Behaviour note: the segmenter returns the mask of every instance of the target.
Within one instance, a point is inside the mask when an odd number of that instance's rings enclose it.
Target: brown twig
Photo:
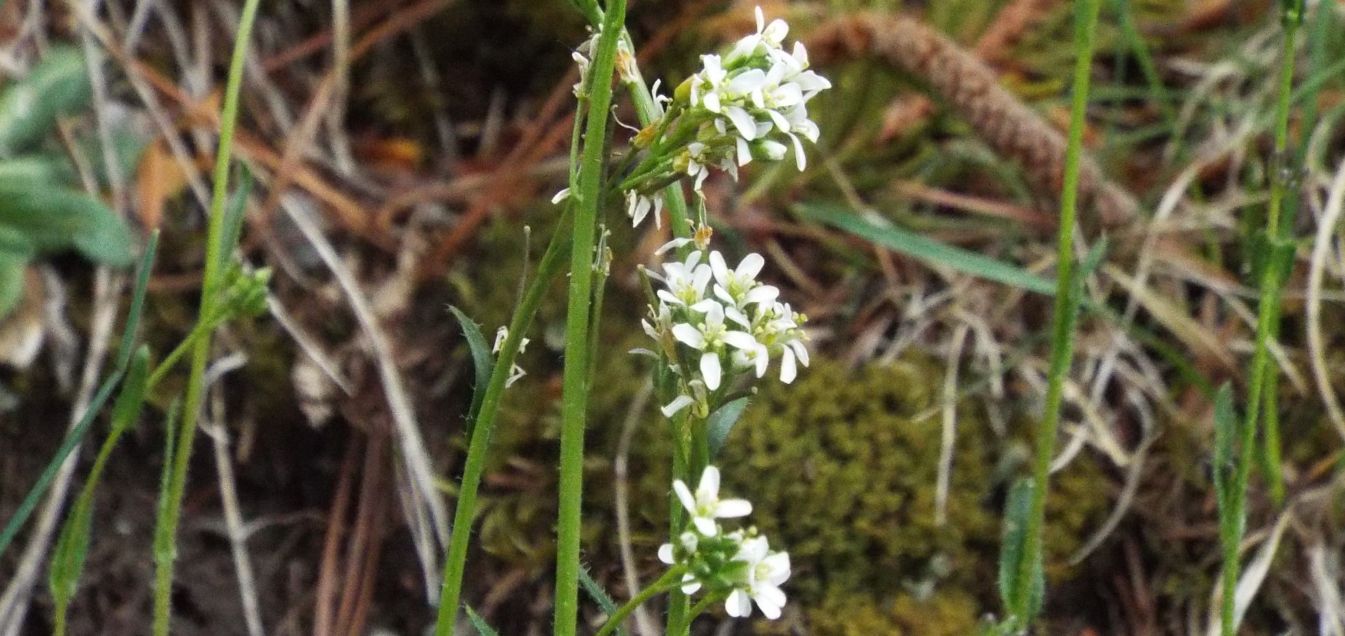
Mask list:
[[[341,466],[336,490],[329,514],[317,586],[313,626],[313,636],[324,636],[332,633],[332,624],[335,618],[333,610],[339,577],[337,569],[340,555],[341,538],[346,528],[346,519],[349,509],[356,462],[360,445],[360,437],[352,434]]]

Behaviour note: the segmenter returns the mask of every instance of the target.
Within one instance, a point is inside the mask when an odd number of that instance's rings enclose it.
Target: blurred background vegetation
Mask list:
[[[421,633],[432,619],[398,492],[391,392],[405,392],[450,502],[464,452],[463,413],[472,395],[471,358],[445,305],[460,306],[490,333],[508,320],[527,266],[556,224],[549,197],[564,184],[574,76],[570,52],[587,34],[567,0],[353,0],[343,27],[327,1],[264,1],[249,62],[237,152],[256,177],[242,249],[247,260],[274,267],[272,313],[228,328],[218,350],[244,364],[220,376],[208,411],[232,474],[225,478],[211,453],[196,454],[179,547],[176,633],[247,634],[221,497],[238,498],[261,618],[271,633],[308,633],[322,619],[337,633]],[[995,571],[1006,486],[1027,470],[1029,431],[1044,389],[1050,302],[1035,286],[1052,269],[1056,193],[1037,178],[1042,169],[998,144],[1024,122],[969,119],[967,97],[939,90],[956,67],[916,72],[843,29],[860,12],[906,17],[930,34],[944,34],[1053,130],[1065,128],[1072,49],[1070,3],[1059,0],[760,0],[767,15],[786,18],[835,86],[811,105],[823,136],[802,175],[789,162],[748,168],[741,183],[712,178],[705,192],[724,249],[768,255],[768,277],[808,316],[816,359],[794,387],[759,394],[725,445],[727,487],[757,503],[756,521],[796,558],[782,622],[725,624],[726,633],[837,634],[969,634],[996,607]],[[1345,154],[1345,2],[1318,0],[1300,48],[1289,159],[1271,156],[1270,132],[1279,27],[1271,0],[1109,0],[1104,7],[1086,143],[1106,185],[1137,203],[1133,215],[1084,224],[1088,239],[1108,236],[1107,262],[1090,278],[1072,378],[1048,518],[1047,634],[1189,634],[1203,631],[1219,566],[1215,502],[1209,476],[1211,387],[1241,378],[1255,320],[1247,228],[1260,225],[1271,171],[1293,170],[1297,255],[1285,294],[1277,393],[1285,456],[1286,504],[1254,495],[1249,526],[1256,545],[1279,546],[1244,633],[1341,633],[1345,628],[1345,518],[1339,429],[1326,405],[1345,385],[1343,259],[1333,250],[1314,303],[1307,287],[1310,252],[1326,207],[1326,191]],[[203,204],[220,91],[239,7],[226,0],[9,1],[0,3],[0,444],[0,519],[8,518],[60,442],[90,359],[114,345],[99,328],[148,229],[163,230],[144,337],[165,352],[192,323],[203,255]],[[643,301],[635,271],[665,239],[659,231],[632,232],[615,209],[608,216],[616,258],[602,324],[612,348],[598,360],[587,449],[584,558],[596,580],[624,599],[630,575],[650,580],[667,513],[667,441],[649,402],[638,322]],[[558,286],[544,305],[497,429],[465,598],[505,634],[548,632],[564,294]],[[114,456],[96,502],[99,527],[71,622],[74,633],[141,634],[149,616],[150,537],[161,459],[162,398]],[[675,87],[709,51],[752,29],[752,1],[633,2],[629,24],[647,77]],[[17,549],[0,558],[0,633],[48,633],[49,602]],[[1327,326],[1317,346],[1305,335],[1310,311]],[[369,305],[372,323],[352,313],[352,296]],[[317,224],[317,241],[295,220]]]

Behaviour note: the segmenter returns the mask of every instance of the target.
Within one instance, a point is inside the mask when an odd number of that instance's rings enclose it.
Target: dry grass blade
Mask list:
[[[402,459],[399,465],[406,473],[405,483],[409,490],[405,497],[410,509],[405,510],[422,568],[427,599],[437,598],[439,544],[447,544],[449,523],[446,509],[434,486],[434,471],[423,441],[412,405],[403,383],[390,343],[358,282],[342,261],[333,246],[301,206],[287,204],[282,199],[282,207],[335,276],[362,330],[369,341],[395,426],[395,433]]]
[[[1317,388],[1330,418],[1338,433],[1345,439],[1345,413],[1332,385],[1326,358],[1327,346],[1324,340],[1321,323],[1321,309],[1325,267],[1338,224],[1345,209],[1345,162],[1342,162],[1333,181],[1324,213],[1320,221],[1312,252],[1307,289],[1307,326],[1308,356]]]
[[[865,13],[830,21],[811,33],[807,48],[821,64],[846,59],[875,57],[905,71],[926,83],[933,92],[945,100],[995,151],[1017,162],[1041,193],[1060,193],[1064,174],[1066,141],[1063,134],[999,84],[993,71],[974,56],[937,31],[911,18]],[[1106,179],[1099,167],[1089,158],[1081,165],[1080,192],[1084,220],[1091,225],[1120,225],[1138,217],[1138,204],[1124,189]]]

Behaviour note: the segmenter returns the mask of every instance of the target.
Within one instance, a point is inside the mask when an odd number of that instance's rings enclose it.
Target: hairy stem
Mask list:
[[[248,42],[260,1],[247,0],[242,11],[233,50],[220,122],[220,136],[213,176],[213,188],[208,220],[207,247],[198,316],[207,317],[215,315],[218,288],[221,275],[223,240],[224,209],[228,193],[228,182],[234,133]],[[209,355],[212,338],[208,335],[197,340],[193,349],[181,423],[165,499],[165,504],[156,522],[158,536],[175,537],[179,523],[189,464],[204,388],[204,372]],[[171,602],[175,552],[156,554],[153,631],[156,636],[166,636],[169,631],[171,616]]]
[[[1254,458],[1257,428],[1261,418],[1261,400],[1276,370],[1269,363],[1269,345],[1275,330],[1280,299],[1280,272],[1277,263],[1280,252],[1280,216],[1287,187],[1285,175],[1289,116],[1295,64],[1295,41],[1303,9],[1301,1],[1285,7],[1282,55],[1278,81],[1278,98],[1275,115],[1274,152],[1270,194],[1265,223],[1267,257],[1262,266],[1259,283],[1260,291],[1255,347],[1249,372],[1246,409],[1239,434],[1239,451],[1229,510],[1222,513],[1233,527],[1232,537],[1223,544],[1223,567],[1221,606],[1221,631],[1224,636],[1233,636],[1235,630],[1237,581],[1240,573],[1239,545],[1244,534],[1249,480]],[[1268,447],[1278,448],[1278,439],[1265,439]]]
[[[1015,582],[1013,614],[1020,628],[1026,628],[1033,618],[1033,591],[1042,557],[1042,533],[1051,459],[1054,453],[1065,379],[1070,367],[1079,299],[1075,294],[1073,243],[1077,212],[1083,135],[1086,119],[1095,34],[1101,0],[1082,0],[1076,4],[1075,65],[1073,87],[1072,113],[1067,143],[1058,240],[1057,277],[1052,329],[1052,343],[1045,411],[1035,430],[1034,485],[1025,534],[1026,539]]]
[[[589,366],[587,343],[590,328],[593,274],[592,263],[597,218],[602,199],[602,184],[606,155],[606,135],[612,96],[611,80],[615,67],[618,40],[625,18],[625,0],[613,0],[609,5],[595,51],[587,84],[589,105],[577,190],[573,191],[575,211],[572,235],[571,260],[562,387],[562,409],[555,601],[554,633],[560,636],[574,636],[577,624],[584,434],[586,419]]]
[[[685,570],[679,567],[675,567],[670,569],[661,577],[632,598],[614,613],[594,636],[607,636],[615,631],[629,616],[634,610],[654,596],[678,585]]]

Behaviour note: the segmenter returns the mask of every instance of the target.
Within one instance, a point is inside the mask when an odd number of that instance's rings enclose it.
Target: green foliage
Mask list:
[[[473,626],[477,631],[480,636],[498,636],[498,631],[493,628],[474,610],[469,606],[464,605],[464,608]]]
[[[467,415],[467,432],[470,437],[472,426],[480,407],[491,373],[494,362],[490,347],[479,326],[464,313],[456,307],[450,305],[449,309],[461,325],[464,338],[467,342],[473,361],[475,380],[471,405]]]
[[[757,525],[790,552],[796,572],[787,589],[817,633],[926,633],[936,623],[919,621],[937,606],[952,633],[972,633],[980,615],[993,608],[998,519],[1003,502],[994,495],[1010,486],[995,467],[1004,463],[1003,449],[1018,447],[1018,441],[997,437],[978,416],[975,401],[961,404],[945,525],[935,521],[935,487],[942,429],[939,415],[941,370],[934,364],[913,359],[852,372],[819,359],[793,386],[767,385],[727,441],[720,463],[737,468],[725,473],[727,492],[752,500]],[[1070,573],[1059,560],[1077,548],[1104,508],[1102,475],[1085,457],[1057,476],[1057,497],[1047,501],[1046,576],[1060,581]],[[885,617],[885,627],[864,632],[823,629],[819,625],[851,620],[822,608],[835,603],[870,606],[868,620]]]
[[[729,402],[710,414],[707,423],[711,457],[717,457],[730,433],[739,420],[749,404],[749,398],[744,397]]]
[[[1016,596],[1020,588],[1018,578],[1024,569],[1021,562],[1025,554],[1025,544],[1030,538],[1026,535],[1027,523],[1034,485],[1031,481],[1023,479],[1016,482],[1010,491],[1004,514],[998,579],[1001,598],[1004,608],[1019,607],[1020,600]],[[1039,557],[1030,567],[1034,579],[1028,587],[1032,596],[1025,604],[1034,616],[1040,609],[1044,592],[1044,575]]]
[[[100,202],[82,193],[45,184],[21,187],[0,185],[0,224],[7,236],[23,238],[33,251],[44,252],[73,249],[95,262],[113,266],[126,266],[133,262],[131,234],[126,224]]]
[[[26,149],[46,135],[59,117],[71,114],[85,107],[91,94],[83,58],[78,50],[69,46],[55,46],[49,49],[41,61],[22,79],[8,86],[0,96],[0,157],[9,156]]]
[[[66,458],[80,443],[104,405],[125,377],[131,361],[131,351],[139,325],[148,279],[157,251],[157,232],[152,236],[140,261],[138,275],[121,340],[121,350],[114,370],[103,382],[86,407],[84,414],[67,435],[60,447],[0,533],[0,556],[2,556],[32,512],[50,484],[59,468]]]
[[[13,156],[26,150],[48,135],[59,117],[69,115],[85,107],[90,93],[83,57],[73,47],[61,46],[51,48],[39,64],[20,80],[7,86],[0,94],[0,182],[0,319],[9,313],[22,295],[25,266],[37,253],[75,249],[92,261],[111,266],[129,266],[133,261],[131,236],[126,224],[98,200],[62,185],[73,178],[74,171],[64,158],[42,155]],[[130,149],[132,158],[144,144],[132,137],[133,145],[118,144],[117,153],[120,158],[122,145]],[[97,169],[102,171],[102,153],[92,152]]]

